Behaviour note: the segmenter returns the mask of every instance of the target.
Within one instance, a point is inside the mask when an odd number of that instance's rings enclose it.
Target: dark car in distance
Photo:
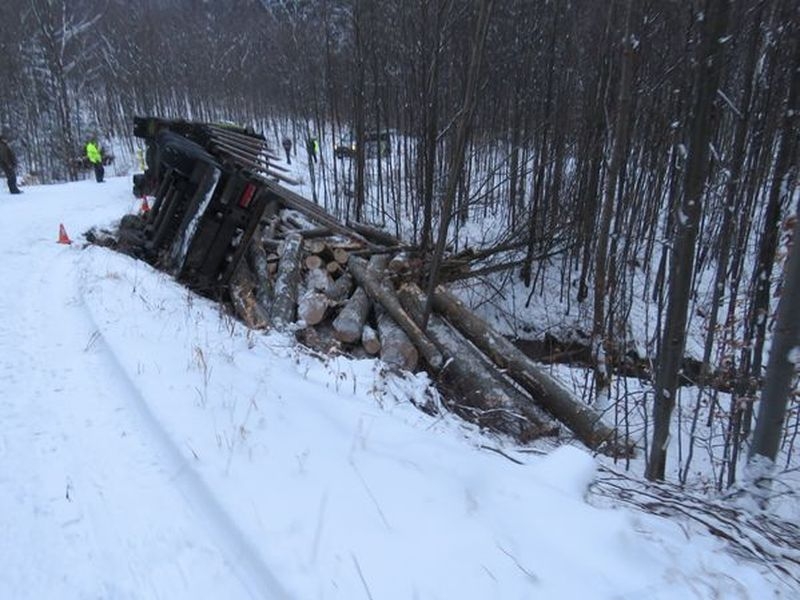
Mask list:
[[[387,131],[369,132],[365,134],[365,156],[368,158],[374,158],[388,156],[391,152],[391,133]],[[353,134],[342,139],[341,143],[334,148],[334,156],[339,159],[352,158],[356,155],[356,139]]]

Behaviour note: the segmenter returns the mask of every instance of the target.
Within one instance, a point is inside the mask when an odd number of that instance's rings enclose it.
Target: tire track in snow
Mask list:
[[[135,406],[139,415],[157,441],[164,455],[174,466],[173,480],[180,488],[187,502],[205,516],[217,539],[226,550],[243,579],[254,593],[254,597],[263,597],[257,590],[268,590],[268,598],[279,600],[291,598],[277,578],[262,560],[257,551],[217,500],[213,493],[185,457],[150,409],[146,401],[102,334],[102,327],[95,318],[81,289],[81,306],[93,330],[99,332],[95,345],[105,356],[109,369],[115,372],[118,381],[127,391],[127,396]]]
[[[7,578],[0,575],[0,588],[19,598],[37,588],[51,586],[84,593],[90,588],[100,588],[104,597],[175,597],[157,583],[176,585],[175,578],[194,578],[186,588],[197,587],[198,574],[212,580],[219,570],[215,555],[225,562],[224,573],[233,575],[250,598],[281,599],[290,597],[167,434],[105,340],[93,332],[101,331],[86,301],[74,249],[48,247],[42,262],[32,253],[8,270],[16,275],[8,282],[15,293],[0,293],[0,305],[16,318],[15,323],[2,328],[0,346],[15,352],[8,371],[10,392],[18,394],[17,402],[4,400],[0,414],[12,417],[16,447],[25,437],[39,436],[28,451],[30,472],[16,478],[17,503],[35,504],[34,512],[44,510],[44,518],[33,518],[31,533],[11,522],[8,532],[26,534],[22,549],[46,547],[45,560],[60,561],[55,571],[60,580],[36,579],[33,571]],[[127,581],[138,590],[129,594],[124,582],[90,580],[97,573],[113,572],[120,561],[127,561]],[[131,523],[126,522],[126,493],[142,497]],[[154,564],[146,545],[154,541],[166,564]],[[26,422],[35,412],[47,414],[40,424]],[[217,571],[199,574],[185,564]],[[166,531],[142,531],[155,525]],[[24,381],[25,373],[34,375],[35,381]],[[227,587],[225,597],[239,596]],[[117,486],[124,470],[125,487]],[[39,265],[32,273],[26,269],[31,263]],[[67,558],[60,556],[75,549],[79,551]],[[87,340],[85,349],[77,347],[81,340]],[[135,535],[135,540],[125,540],[126,533]]]

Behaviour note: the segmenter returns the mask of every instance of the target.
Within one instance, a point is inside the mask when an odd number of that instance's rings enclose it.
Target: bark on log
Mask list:
[[[576,400],[562,387],[509,341],[463,305],[459,300],[439,285],[433,299],[434,309],[442,314],[510,377],[531,394],[534,399],[571,430],[586,445],[596,451],[612,456],[633,456],[634,444],[614,429],[604,424],[599,414],[591,408]]]
[[[332,328],[326,324],[322,324],[316,327],[306,327],[296,332],[296,339],[308,347],[325,355],[330,355],[341,351],[340,342],[334,338]]]
[[[264,235],[266,239],[267,238],[273,239],[277,236],[277,231],[280,221],[279,215],[273,215],[270,219],[269,226]]]
[[[355,343],[360,339],[363,327],[368,316],[371,303],[364,289],[359,287],[347,302],[333,322],[334,336],[339,340],[346,343]]]
[[[434,372],[438,371],[442,368],[443,362],[442,354],[419,327],[415,321],[411,319],[401,305],[393,289],[375,277],[372,273],[368,273],[367,264],[363,259],[351,255],[348,261],[348,268],[358,283],[362,286],[376,304],[381,304],[413,342]]]
[[[266,236],[262,239],[262,243],[265,249],[271,254],[275,254],[279,252],[280,242],[273,237]]]
[[[248,264],[252,271],[255,281],[255,290],[256,300],[263,310],[265,315],[269,314],[271,305],[274,298],[274,289],[270,275],[269,265],[267,255],[261,240],[263,233],[260,228],[256,235],[251,241],[248,247],[246,256]]]
[[[252,329],[265,329],[269,324],[269,319],[267,314],[257,301],[254,290],[255,284],[253,276],[245,262],[240,262],[230,282],[229,288],[233,309],[246,325]]]
[[[340,302],[349,297],[353,290],[354,284],[352,276],[346,272],[334,281],[333,285],[329,287],[326,293],[328,297],[335,302]]]
[[[414,370],[419,360],[419,352],[406,334],[392,318],[381,304],[375,304],[376,319],[381,340],[380,355],[381,360],[390,365],[410,371]],[[386,277],[385,271],[388,263],[388,256],[384,254],[374,254],[370,257],[367,267],[367,274],[383,284]],[[383,285],[389,290],[389,284]]]
[[[429,318],[428,333],[448,360],[439,374],[440,381],[453,391],[458,401],[453,403],[453,409],[466,418],[484,427],[510,435],[522,442],[527,442],[538,437],[557,434],[558,426],[550,417],[500,374],[492,363],[469,343],[458,331],[437,315],[433,314]],[[414,318],[421,321],[425,302],[424,294],[416,285],[410,284],[402,287],[399,293],[403,305]]]
[[[386,231],[373,226],[353,221],[348,221],[348,226],[365,238],[377,244],[384,246],[395,246],[399,245],[399,240],[394,236]]]
[[[326,292],[333,284],[333,280],[326,270],[322,269],[312,269],[307,272],[305,280],[305,289],[308,291],[313,291]]]
[[[411,371],[415,369],[419,359],[419,354],[415,346],[406,334],[383,308],[379,306],[377,319],[378,331],[380,338],[380,358],[387,364]]]
[[[294,322],[300,276],[299,264],[301,255],[302,237],[298,234],[291,234],[284,243],[277,274],[275,288],[275,299],[272,305],[272,321],[277,325],[287,325]]]
[[[303,229],[302,232],[304,239],[309,240],[311,239],[328,237],[332,235],[332,231],[326,227],[316,227],[308,229]]]

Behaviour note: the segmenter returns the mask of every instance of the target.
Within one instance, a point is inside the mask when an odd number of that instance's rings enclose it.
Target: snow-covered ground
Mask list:
[[[377,361],[314,357],[300,350],[288,335],[254,333],[147,265],[98,247],[83,247],[82,233],[93,226],[108,226],[140,204],[131,196],[129,178],[111,178],[102,186],[90,181],[25,189],[24,196],[0,196],[0,599],[229,599],[246,598],[347,599],[576,599],[793,598],[799,594],[758,565],[734,560],[719,539],[665,519],[624,509],[599,509],[584,499],[597,465],[591,455],[568,445],[543,456],[503,448],[520,465],[486,448],[500,445],[452,417],[430,417],[413,406],[436,398],[426,377],[389,375]],[[60,222],[76,242],[71,246],[55,244]]]

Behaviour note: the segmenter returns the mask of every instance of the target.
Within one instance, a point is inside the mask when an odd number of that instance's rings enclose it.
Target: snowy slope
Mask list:
[[[296,348],[289,335],[250,333],[213,304],[195,296],[145,264],[97,247],[82,248],[80,234],[95,225],[108,225],[137,207],[127,177],[100,185],[90,182],[27,188],[23,197],[0,196],[0,315],[0,599],[113,598],[482,599],[792,597],[792,591],[755,566],[731,559],[719,541],[650,515],[591,507],[583,498],[596,466],[582,450],[566,446],[544,457],[507,450],[521,465],[480,447],[499,445],[452,418],[433,418],[413,407],[432,398],[426,377],[387,375],[379,362],[313,357]],[[62,221],[76,243],[68,247],[54,243]]]

